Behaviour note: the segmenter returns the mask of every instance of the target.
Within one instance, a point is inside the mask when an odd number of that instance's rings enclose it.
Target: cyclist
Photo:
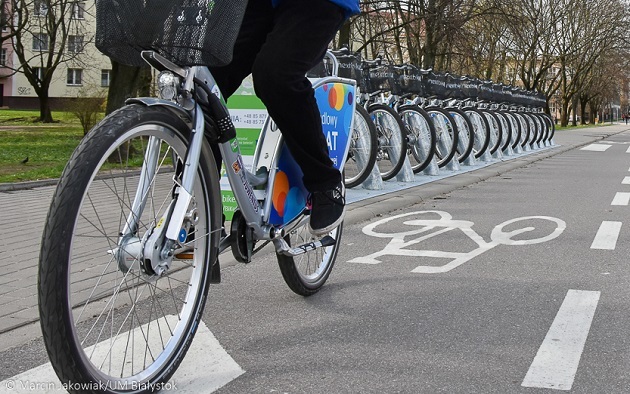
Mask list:
[[[266,106],[269,114],[282,132],[289,149],[303,173],[303,182],[310,195],[311,211],[309,225],[311,233],[315,235],[324,235],[336,227],[342,222],[345,211],[345,192],[340,172],[334,168],[328,154],[328,148],[323,134],[320,115],[312,87],[305,74],[321,61],[330,42],[345,20],[350,16],[359,12],[359,0],[249,0],[241,28],[234,49],[233,61],[228,66],[210,68],[225,98],[230,97],[240,85],[243,79],[251,73],[256,94]],[[220,162],[220,155],[215,147],[215,156]]]

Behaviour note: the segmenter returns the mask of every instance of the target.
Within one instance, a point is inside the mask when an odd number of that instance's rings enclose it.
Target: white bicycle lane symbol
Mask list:
[[[378,258],[386,255],[453,259],[443,266],[431,266],[421,265],[410,271],[416,273],[445,273],[465,263],[487,251],[499,245],[530,245],[546,242],[556,238],[566,229],[566,223],[562,220],[557,218],[545,216],[531,216],[515,218],[504,222],[494,227],[491,233],[491,241],[487,242],[476,232],[472,228],[473,222],[462,220],[454,220],[450,214],[443,211],[430,210],[410,212],[383,219],[365,226],[362,231],[367,235],[380,238],[393,238],[384,249],[366,256],[352,259],[350,263],[377,264],[382,263]],[[475,249],[467,253],[432,250],[407,249],[411,246],[436,236],[454,230],[460,230],[479,246]],[[535,230],[535,227],[524,227],[511,231],[503,231],[505,227],[521,221],[536,220],[548,220],[555,223],[556,227],[551,234],[539,238],[525,239],[513,239],[517,236]],[[385,233],[374,231],[377,226],[412,215],[427,216],[427,218],[403,221],[400,227],[407,226],[413,226],[411,230],[393,233]],[[413,237],[417,237],[405,241],[405,237]],[[439,218],[435,219],[436,214]]]

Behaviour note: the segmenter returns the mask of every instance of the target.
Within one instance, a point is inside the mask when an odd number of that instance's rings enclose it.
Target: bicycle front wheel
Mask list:
[[[388,180],[396,176],[404,164],[405,157],[407,150],[407,139],[405,127],[399,115],[391,108],[385,105],[379,104],[373,104],[369,106],[368,111],[376,127],[378,139],[378,147],[377,160],[382,179]]]
[[[89,132],[74,152],[59,181],[46,222],[40,255],[38,289],[41,323],[45,345],[53,366],[60,380],[75,387],[80,383],[95,385],[109,393],[128,392],[135,387],[134,392],[150,392],[171,377],[187,352],[199,323],[207,295],[212,263],[216,262],[221,222],[221,207],[218,174],[210,147],[204,143],[196,180],[190,193],[192,197],[183,223],[189,234],[178,243],[167,271],[158,276],[143,252],[147,236],[167,225],[162,218],[171,207],[174,195],[180,193],[178,182],[191,127],[167,108],[129,105],[113,113]]]
[[[422,171],[429,165],[435,154],[435,146],[436,134],[434,126],[428,113],[418,106],[402,106],[399,111],[401,118],[407,129],[408,141],[408,156],[413,172],[418,173]]]
[[[375,165],[378,145],[376,128],[372,122],[368,113],[364,108],[357,106],[355,109],[355,114],[348,156],[344,165],[344,183],[347,188],[356,187],[366,180]]]
[[[448,111],[436,106],[432,106],[425,108],[433,121],[436,132],[436,137],[435,154],[437,158],[437,164],[439,168],[446,166],[453,158],[455,156],[458,143],[458,131],[456,123],[452,119]]]
[[[474,141],[473,152],[475,158],[480,158],[485,152],[487,150],[490,143],[490,126],[487,119],[485,117],[482,112],[474,108],[468,108],[464,110],[470,121],[473,126],[474,134]]]
[[[451,117],[456,123],[458,131],[458,142],[457,151],[460,164],[465,161],[471,154],[474,146],[474,131],[472,123],[466,114],[458,108],[448,108],[445,110],[449,111]]]

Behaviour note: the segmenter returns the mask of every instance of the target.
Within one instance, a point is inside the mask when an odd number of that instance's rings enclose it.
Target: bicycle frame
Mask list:
[[[278,253],[295,254],[283,239],[285,231],[307,219],[303,214],[306,208],[306,190],[301,181],[302,173],[288,151],[281,135],[269,118],[262,130],[255,152],[254,173],[245,168],[238,141],[235,136],[218,144],[226,170],[228,180],[242,216],[256,239],[274,241]],[[183,90],[185,94],[176,101],[151,98],[130,99],[127,103],[141,103],[145,105],[163,105],[187,118],[193,127],[183,167],[181,182],[175,190],[175,198],[146,241],[146,245],[162,245],[162,248],[145,248],[145,256],[153,261],[160,261],[155,255],[161,253],[162,258],[172,252],[172,246],[186,239],[187,230],[183,225],[192,196],[192,186],[195,182],[205,131],[204,109],[193,98],[198,96],[209,101],[217,125],[219,138],[235,130],[225,103],[215,80],[207,67],[196,66],[184,69],[153,53],[143,55],[149,64],[160,71],[169,70],[185,79]],[[313,85],[322,115],[323,130],[329,144],[329,153],[336,168],[342,171],[348,153],[356,103],[356,84],[354,80],[333,76],[316,80]],[[141,174],[140,187],[136,195],[119,244],[138,227],[137,218],[141,217],[144,206],[143,200],[152,182],[144,174],[155,173],[150,171],[157,163],[159,144],[154,140],[149,146]],[[275,180],[287,175],[288,183],[287,197],[292,193],[302,197],[284,201],[281,213],[273,205],[274,188],[280,187]],[[334,75],[336,75],[338,65],[332,54],[327,55],[333,59]],[[152,267],[159,274],[169,267]],[[207,86],[195,88],[195,81],[199,86],[199,80]]]

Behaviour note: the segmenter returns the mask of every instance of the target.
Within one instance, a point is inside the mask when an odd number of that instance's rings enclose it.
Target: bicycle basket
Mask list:
[[[369,69],[369,75],[370,93],[377,91],[386,92],[390,92],[394,89],[393,82],[394,77],[393,72],[388,65],[381,65]]]
[[[340,77],[345,78],[356,80],[359,85],[363,82],[363,77],[361,61],[361,57],[357,54],[338,56],[337,57],[339,64],[339,69],[338,73]]]
[[[402,90],[405,93],[410,93],[422,96],[425,94],[424,90],[423,75],[419,69],[414,66],[409,65],[404,68],[400,70],[400,74],[399,78]]]
[[[238,34],[247,3],[247,0],[96,0],[96,47],[104,54],[121,63],[133,66],[141,66],[146,64],[139,55],[141,50],[153,50],[177,64],[183,66],[201,65],[212,66],[228,65],[232,58],[233,47]]]
[[[480,81],[470,78],[464,77],[462,80],[462,91],[464,96],[471,99],[476,100],[478,96],[479,89],[478,88]]]
[[[447,75],[433,72],[429,72],[426,77],[425,82],[425,90],[428,95],[437,97],[439,99],[444,99],[448,98],[448,94],[446,87],[446,76]]]
[[[463,95],[462,86],[462,81],[461,77],[454,75],[450,74],[446,74],[445,81],[446,95],[448,98],[461,99],[467,98]]]

